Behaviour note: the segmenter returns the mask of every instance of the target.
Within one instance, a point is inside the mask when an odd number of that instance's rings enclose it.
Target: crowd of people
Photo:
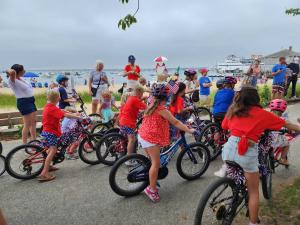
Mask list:
[[[160,166],[160,148],[169,145],[172,140],[176,139],[179,130],[192,134],[196,131],[185,125],[184,114],[193,109],[187,102],[191,99],[196,104],[206,105],[209,96],[212,83],[207,75],[208,71],[205,67],[197,71],[191,68],[184,71],[185,78],[183,82],[179,82],[179,72],[170,76],[166,73],[158,74],[156,84],[151,87],[142,76],[140,67],[135,64],[135,57],[130,55],[123,74],[127,81],[118,92],[122,94],[121,105],[117,106],[109,89],[110,83],[104,71],[104,62],[97,60],[96,69],[91,72],[88,83],[89,93],[92,98],[92,113],[100,113],[104,122],[108,122],[115,116],[112,107],[118,109],[118,124],[121,132],[128,137],[127,154],[132,154],[134,150],[136,123],[142,111],[143,113],[143,120],[137,136],[139,142],[151,160],[151,167],[149,173],[149,186],[143,191],[153,202],[158,202],[160,198],[157,187],[157,179]],[[293,63],[287,65],[284,57],[280,57],[278,64],[272,69],[273,80],[272,93],[272,100],[269,106],[271,113],[261,107],[260,100],[256,87],[261,71],[259,60],[255,60],[247,74],[247,80],[238,87],[236,78],[229,76],[217,81],[216,85],[218,89],[215,95],[212,108],[212,113],[215,121],[225,130],[229,130],[231,135],[228,141],[223,147],[222,156],[223,160],[235,161],[244,169],[249,195],[250,225],[255,225],[258,221],[259,181],[257,144],[260,136],[265,129],[278,130],[283,127],[300,132],[300,126],[290,123],[283,115],[287,107],[287,102],[283,99],[287,88],[292,82],[292,97],[296,96],[295,88],[299,71],[299,59],[295,58]],[[49,143],[49,150],[42,173],[38,179],[45,182],[56,178],[49,172],[59,169],[50,165],[57,150],[57,142],[61,134],[61,122],[63,118],[80,119],[79,114],[69,109],[77,100],[68,95],[68,76],[58,76],[56,80],[58,87],[51,87],[47,94],[47,103],[44,108],[43,117],[43,129],[41,136]],[[17,98],[17,107],[23,116],[24,124],[22,135],[23,144],[27,142],[29,132],[32,139],[36,139],[35,122],[35,116],[36,108],[32,88],[22,77],[25,72],[23,65],[14,64],[7,72],[9,79],[9,83]],[[287,165],[288,142],[285,138],[274,135],[274,145],[285,148],[280,163]],[[219,176],[224,176],[224,165],[220,170],[215,173]],[[127,166],[132,166],[133,162],[129,162]],[[196,76],[199,71],[200,77]]]

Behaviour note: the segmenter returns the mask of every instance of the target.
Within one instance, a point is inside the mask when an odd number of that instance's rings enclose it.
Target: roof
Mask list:
[[[291,57],[298,56],[299,58],[300,54],[299,52],[297,52],[293,51],[291,46],[289,49],[284,49],[275,53],[265,56],[264,58],[272,58],[287,57]]]

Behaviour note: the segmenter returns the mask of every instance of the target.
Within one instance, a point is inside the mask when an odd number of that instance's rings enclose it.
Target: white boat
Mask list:
[[[221,73],[227,73],[231,74],[240,73],[246,73],[249,67],[253,61],[252,59],[248,59],[244,58],[242,59],[234,55],[229,55],[225,60],[224,62],[218,63],[217,64],[217,70]]]

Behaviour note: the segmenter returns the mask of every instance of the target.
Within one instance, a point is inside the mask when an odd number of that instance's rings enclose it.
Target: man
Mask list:
[[[285,57],[280,57],[279,59],[279,63],[275,65],[272,69],[273,82],[272,87],[272,100],[275,99],[283,99],[284,97],[287,78],[286,73],[286,61]]]
[[[298,57],[294,57],[293,62],[286,67],[290,69],[292,73],[290,77],[289,75],[287,82],[286,91],[285,95],[287,95],[288,90],[291,82],[292,84],[292,89],[291,98],[296,98],[296,87],[299,71],[299,59]]]
[[[138,80],[140,77],[140,71],[141,71],[139,66],[137,65],[135,65],[135,60],[136,60],[134,56],[132,55],[131,54],[128,58],[128,62],[130,62],[125,66],[124,70],[124,74],[123,77],[127,77],[128,81],[128,91],[130,91],[138,84]]]

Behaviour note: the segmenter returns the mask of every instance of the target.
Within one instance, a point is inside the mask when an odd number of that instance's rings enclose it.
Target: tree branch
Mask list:
[[[140,4],[139,0],[137,0],[138,4],[136,11],[132,14],[129,14],[122,19],[120,19],[118,23],[118,27],[124,30],[125,30],[131,26],[132,24],[137,23],[137,20],[135,16],[138,12],[140,8]],[[128,3],[130,1],[128,0],[119,0],[123,3],[122,4]]]

